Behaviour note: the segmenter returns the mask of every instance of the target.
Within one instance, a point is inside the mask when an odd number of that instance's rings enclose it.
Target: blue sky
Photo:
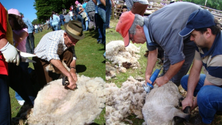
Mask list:
[[[20,12],[24,14],[24,17],[29,19],[31,22],[35,19],[37,19],[36,11],[33,5],[34,5],[35,0],[0,0],[0,1],[4,7],[8,10],[12,8],[16,9]]]

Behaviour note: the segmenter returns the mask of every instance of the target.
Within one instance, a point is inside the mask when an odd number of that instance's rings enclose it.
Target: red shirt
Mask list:
[[[7,26],[7,14],[6,10],[2,4],[0,2],[0,16],[1,14],[0,19],[0,39],[5,38],[6,38]],[[0,53],[0,74],[3,75],[8,75],[8,65],[5,61],[5,60],[1,52]]]

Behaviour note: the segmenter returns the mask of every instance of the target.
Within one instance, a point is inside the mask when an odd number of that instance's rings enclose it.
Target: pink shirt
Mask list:
[[[26,52],[26,43],[27,35],[24,40],[19,43],[17,47],[17,49],[23,52]],[[19,34],[25,31],[25,33],[26,31],[28,35],[28,30],[27,28],[22,28],[24,29],[17,31],[19,30],[13,30],[14,33]],[[14,41],[14,46],[17,42],[18,41]]]

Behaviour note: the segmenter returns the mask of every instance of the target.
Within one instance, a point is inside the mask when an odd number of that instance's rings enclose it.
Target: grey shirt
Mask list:
[[[151,40],[151,41],[156,43],[163,49],[165,53],[169,58],[171,64],[174,64],[179,62],[185,59],[185,57],[183,53],[183,48],[184,44],[183,42],[183,38],[179,36],[179,32],[184,28],[189,17],[191,13],[200,8],[198,5],[192,3],[186,2],[178,2],[171,4],[164,7],[156,11],[147,18],[145,18],[144,22],[146,27],[148,28]],[[157,46],[149,45],[147,41],[147,44],[148,50],[152,50],[156,49]]]

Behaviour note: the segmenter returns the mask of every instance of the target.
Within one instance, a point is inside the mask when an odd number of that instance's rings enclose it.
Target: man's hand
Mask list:
[[[145,79],[146,84],[147,82],[151,84],[152,84],[152,81],[150,79],[151,75],[147,75],[146,74]]]
[[[11,63],[16,63],[16,65],[19,65],[20,59],[19,54],[17,50],[14,46],[9,43],[8,43],[1,49],[0,50],[2,53],[4,57],[6,62]]]
[[[170,80],[163,76],[160,77],[158,77],[155,81],[155,82],[159,87],[165,84]]]
[[[183,110],[188,106],[190,106],[192,110],[193,104],[193,97],[186,97],[182,102],[182,110]]]
[[[76,81],[75,81],[71,75],[68,77],[69,85],[67,87],[72,90],[76,89],[77,87]]]

